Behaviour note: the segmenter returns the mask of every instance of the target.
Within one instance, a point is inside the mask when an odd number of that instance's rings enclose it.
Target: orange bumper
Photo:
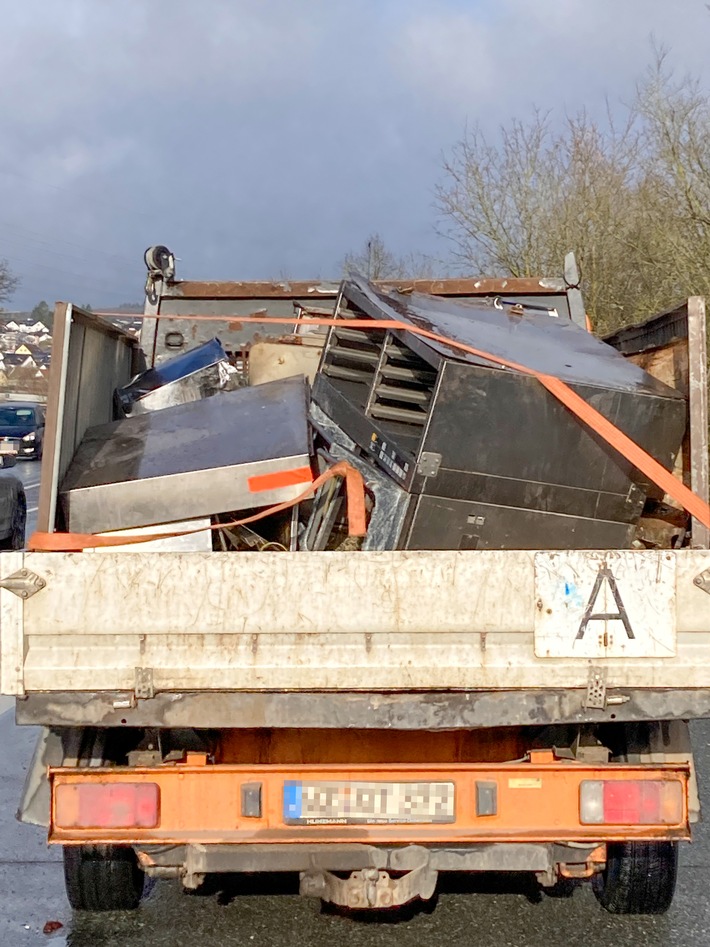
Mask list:
[[[49,842],[62,844],[81,843],[282,843],[459,844],[523,841],[550,842],[602,842],[626,839],[688,839],[688,765],[629,766],[620,764],[590,765],[554,759],[550,752],[532,753],[530,762],[501,764],[371,765],[212,765],[200,754],[190,754],[184,763],[138,768],[53,768],[49,771],[52,801]],[[289,820],[285,797],[288,785],[300,784],[444,784],[451,787],[451,817],[441,821],[402,822],[383,819],[356,823],[335,819]],[[615,818],[615,824],[589,824],[581,816],[582,787],[592,781],[611,786],[612,793],[630,782],[669,789],[677,802],[670,818],[638,825]],[[143,801],[142,816],[123,813],[113,824],[91,824],[91,809],[80,812],[83,787],[114,787],[115,798],[125,793]],[[258,805],[244,808],[249,792]],[[89,789],[88,796],[101,794]]]

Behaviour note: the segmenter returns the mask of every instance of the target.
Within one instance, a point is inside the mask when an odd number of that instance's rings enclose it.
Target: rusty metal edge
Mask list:
[[[615,698],[604,710],[584,707],[586,690],[549,690],[524,691],[375,693],[371,692],[160,692],[146,701],[126,692],[77,692],[31,693],[16,701],[16,722],[21,725],[127,727],[263,728],[436,730],[510,726],[537,726],[550,724],[649,721],[710,717],[710,689],[654,690],[627,690],[609,695]]]
[[[176,281],[165,285],[161,294],[163,298],[205,299],[220,298],[246,299],[253,298],[277,298],[281,299],[300,298],[325,299],[337,297],[339,282],[314,280],[293,282],[247,281]],[[483,296],[503,293],[533,295],[546,295],[566,292],[564,281],[560,279],[512,278],[451,278],[435,280],[427,279],[374,281],[377,286],[404,291],[446,296]]]

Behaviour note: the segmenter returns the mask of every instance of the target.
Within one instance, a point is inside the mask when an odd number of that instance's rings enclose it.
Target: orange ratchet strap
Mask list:
[[[360,472],[345,461],[339,461],[319,476],[296,498],[271,507],[245,518],[224,523],[213,524],[208,528],[215,530],[249,524],[290,508],[311,496],[324,483],[334,477],[345,478],[348,530],[350,536],[365,536],[366,530],[365,490],[364,480]],[[138,534],[130,536],[113,536],[56,532],[52,533],[37,531],[31,535],[28,545],[29,551],[77,552],[89,548],[107,547],[139,544],[166,538],[174,538],[204,531],[202,528],[155,534]]]

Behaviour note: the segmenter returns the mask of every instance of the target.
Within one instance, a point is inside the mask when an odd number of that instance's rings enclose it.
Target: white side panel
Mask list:
[[[416,552],[382,553],[146,553],[129,555],[26,554],[25,563],[44,577],[48,588],[27,603],[27,630],[30,635],[89,633],[93,635],[135,633],[137,629],[154,635],[236,633],[262,635],[280,632],[310,633],[410,633],[432,635],[451,631],[510,632],[532,630],[534,599],[532,552],[489,552],[481,554]]]
[[[676,585],[677,589],[676,618],[678,630],[710,630],[710,593],[706,592],[702,586],[708,584],[703,580],[710,577],[704,575],[710,568],[710,556],[706,553],[697,551],[676,555]],[[696,579],[703,584],[698,585]]]
[[[23,618],[24,600],[13,592],[3,588],[0,592],[0,693],[10,696],[20,696],[24,694],[24,667],[25,641],[23,635]],[[23,553],[7,552],[0,556],[1,579],[12,575],[23,567]]]
[[[710,688],[710,597],[693,580],[710,565],[709,551],[598,553],[508,552],[274,553],[184,553],[24,554],[24,566],[44,578],[46,587],[26,601],[2,591],[2,688],[7,693],[40,691],[133,689],[136,668],[151,668],[157,690],[462,689],[585,688],[591,664],[606,669],[608,687],[661,688]],[[570,653],[601,568],[610,568],[635,636],[631,640],[613,610],[619,608],[611,592],[599,588],[591,613],[610,608],[613,618],[589,621],[616,627],[601,649],[595,628],[596,653]],[[575,577],[581,604],[569,609],[559,591]],[[0,556],[4,576],[21,566],[22,554]]]
[[[159,690],[374,690],[587,688],[589,663],[575,659],[534,659],[532,635],[469,636],[377,635],[369,639],[363,635],[318,633],[309,636],[281,634],[263,636],[226,635],[194,636],[106,636],[92,641],[89,636],[33,638],[25,663],[25,687],[28,692],[44,690],[133,690],[136,667],[152,669],[154,686]],[[607,679],[608,687],[658,688],[710,687],[710,635],[680,640],[680,657],[667,664],[653,659],[632,659],[610,663]]]

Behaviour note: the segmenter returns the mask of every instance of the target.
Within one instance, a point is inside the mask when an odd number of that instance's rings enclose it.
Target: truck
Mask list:
[[[156,550],[140,544],[119,550],[53,551],[30,540],[30,550],[5,552],[0,561],[0,691],[15,698],[16,724],[42,727],[19,808],[19,819],[47,827],[49,844],[63,846],[67,898],[76,910],[136,909],[147,877],[175,879],[190,891],[214,873],[298,872],[301,893],[351,909],[389,909],[434,896],[440,872],[529,872],[547,889],[587,879],[604,909],[617,914],[664,913],[674,897],[679,843],[689,841],[701,815],[689,721],[710,716],[710,557],[707,522],[688,517],[667,497],[669,516],[644,522],[642,541],[627,549],[296,550],[262,552]],[[202,282],[176,279],[168,252],[151,255],[140,340],[105,317],[66,303],[56,305],[37,533],[56,535],[61,482],[87,430],[113,420],[114,392],[142,370],[216,335],[248,380],[250,355],[266,374],[312,373],[341,292],[336,282]],[[706,323],[704,299],[692,296],[678,307],[613,334],[607,343],[687,398],[689,423],[674,475],[708,504]],[[565,278],[405,280],[386,285],[455,300],[505,300],[546,309],[583,327],[587,317],[569,260]],[[570,576],[575,576],[578,611],[566,604]],[[587,624],[580,649],[580,607]]]

